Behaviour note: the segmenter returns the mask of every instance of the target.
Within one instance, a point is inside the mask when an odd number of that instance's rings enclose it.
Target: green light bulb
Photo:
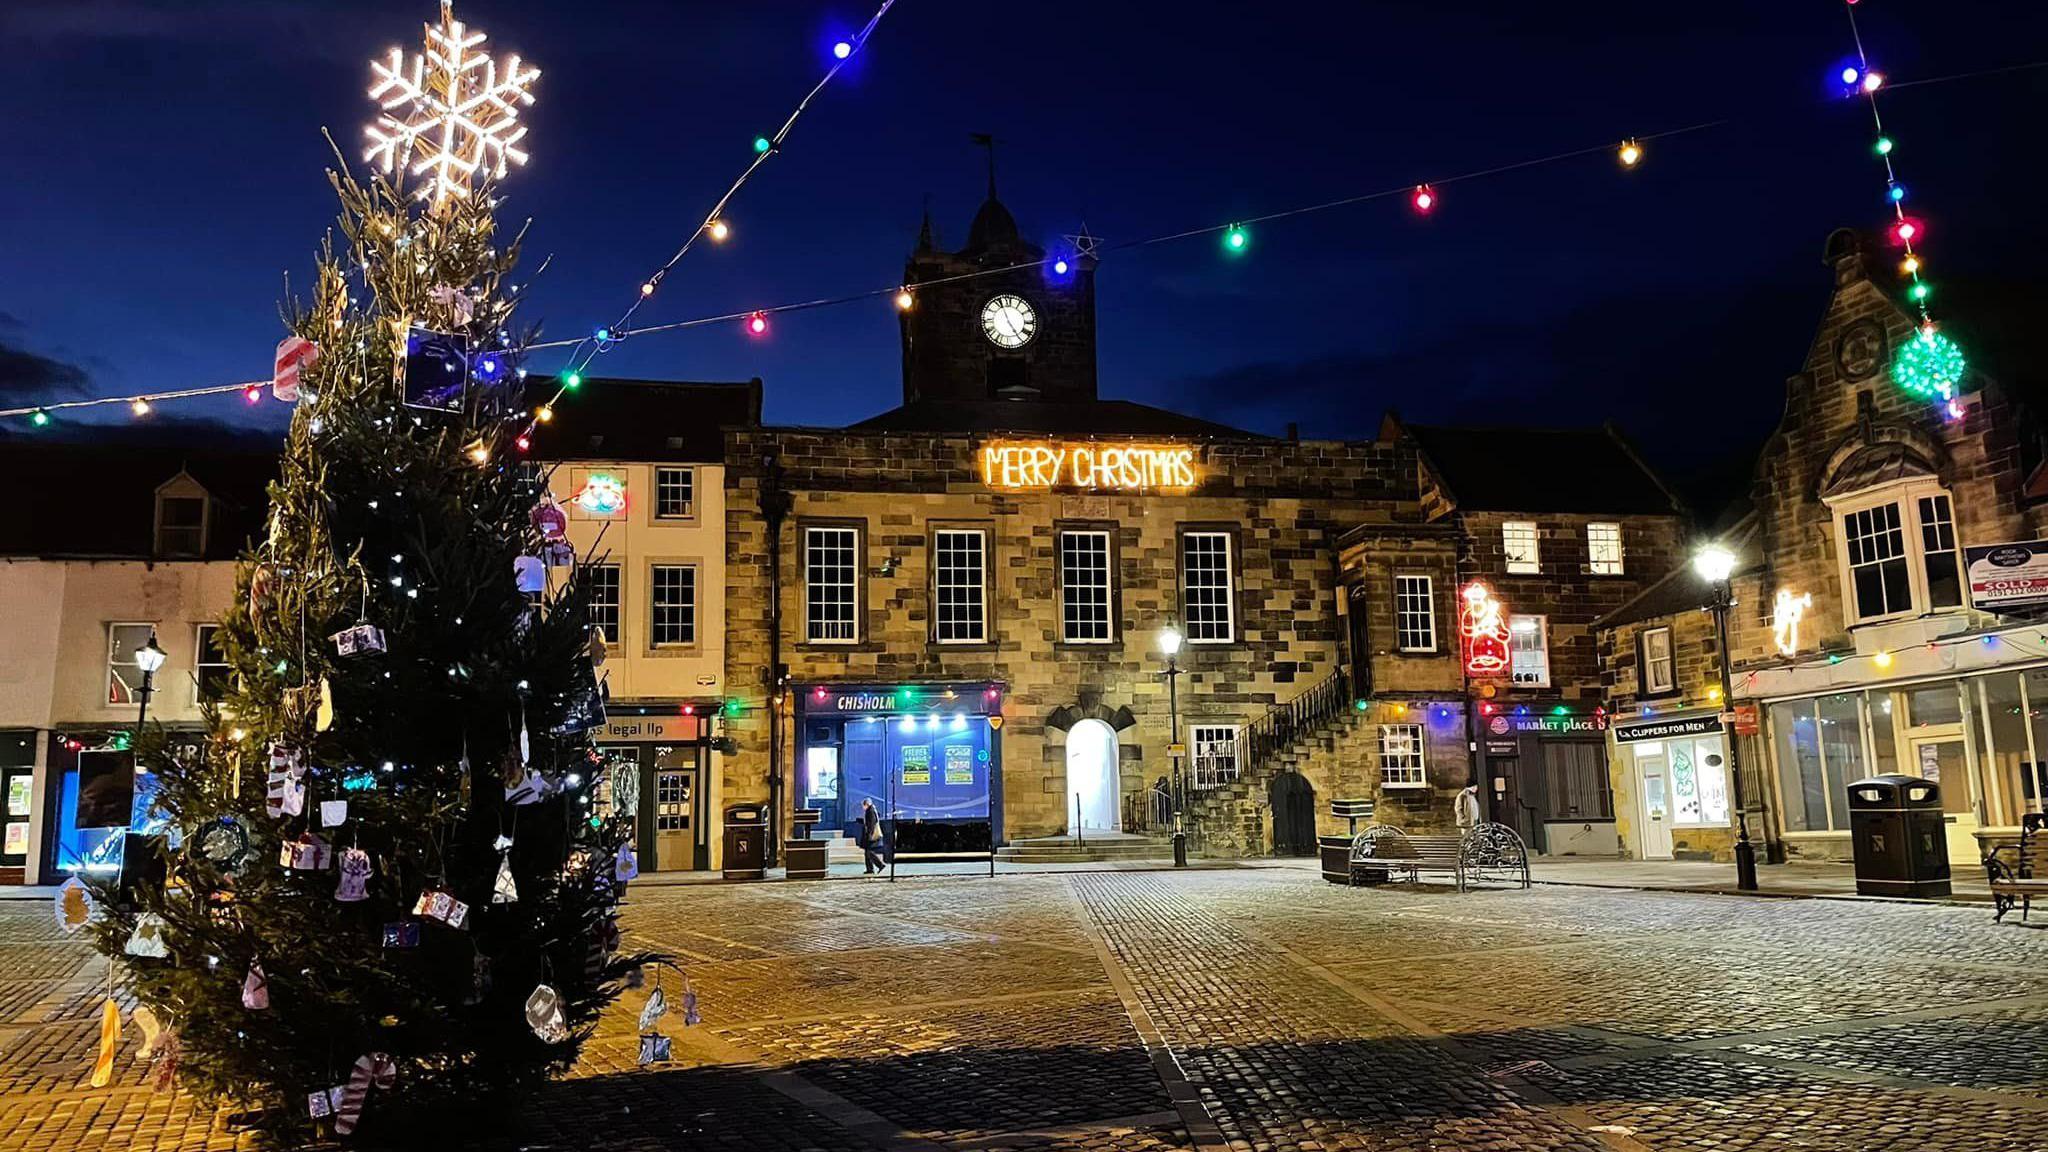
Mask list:
[[[31,416],[31,421],[32,425],[39,428],[47,426],[50,422],[51,418],[45,410],[37,409]]]
[[[1925,301],[1930,293],[1929,285],[1923,283],[1915,283],[1908,293],[1915,302]]]
[[[758,154],[763,154],[768,152],[772,148],[772,143],[767,136],[757,136],[753,142],[753,150]]]
[[[1892,152],[1894,145],[1892,140],[1887,136],[1881,136],[1876,140],[1875,150],[1880,155],[1888,155]]]
[[[1240,226],[1233,226],[1224,233],[1224,245],[1227,250],[1233,253],[1241,252],[1247,248],[1249,241],[1248,233]]]
[[[580,373],[573,370],[564,371],[562,378],[563,385],[566,390],[573,391],[581,387],[582,379]]]

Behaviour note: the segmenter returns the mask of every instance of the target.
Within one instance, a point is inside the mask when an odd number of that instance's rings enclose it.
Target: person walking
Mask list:
[[[883,854],[883,836],[880,816],[870,799],[864,799],[861,820],[859,842],[864,851],[864,874],[872,875],[886,870]]]

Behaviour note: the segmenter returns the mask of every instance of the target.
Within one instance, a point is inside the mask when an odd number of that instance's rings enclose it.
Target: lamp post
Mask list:
[[[149,699],[153,691],[153,676],[166,662],[167,654],[158,644],[156,633],[153,628],[148,640],[134,652],[134,663],[142,671],[142,678],[138,693],[140,700],[136,735],[139,742],[146,718]]]
[[[1184,639],[1183,634],[1170,622],[1158,634],[1159,649],[1167,660],[1166,676],[1169,688],[1170,745],[1173,805],[1173,827],[1172,838],[1175,867],[1186,867],[1187,861],[1184,815],[1186,783],[1183,765],[1185,759],[1178,751],[1180,742],[1177,705],[1177,679],[1181,672],[1177,663],[1177,656]]]
[[[1728,616],[1732,601],[1731,576],[1736,564],[1736,556],[1724,546],[1710,543],[1699,550],[1693,558],[1695,572],[1709,584],[1713,598],[1710,605],[1715,621],[1720,682],[1720,708],[1726,710],[1734,708],[1732,687]],[[1747,826],[1744,788],[1737,736],[1732,725],[1722,720],[1738,825],[1738,837],[1734,850],[1739,891],[1756,891],[1758,887],[1754,850]]]

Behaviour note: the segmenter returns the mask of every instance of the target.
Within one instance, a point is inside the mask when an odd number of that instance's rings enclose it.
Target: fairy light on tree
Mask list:
[[[511,164],[523,165],[529,157],[519,146],[528,128],[519,122],[520,109],[535,102],[530,88],[541,73],[512,54],[500,62],[477,50],[488,38],[453,18],[451,0],[441,0],[439,26],[426,25],[424,51],[408,59],[395,46],[385,61],[371,61],[376,80],[367,93],[382,109],[377,121],[365,129],[370,144],[363,157],[390,177],[403,165],[411,175],[432,174],[413,194],[438,205],[452,197],[468,197],[472,179],[480,169],[493,179],[504,177]]]

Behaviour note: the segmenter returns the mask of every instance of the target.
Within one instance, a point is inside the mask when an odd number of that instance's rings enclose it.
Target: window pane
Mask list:
[[[1509,618],[1510,633],[1511,680],[1515,685],[1549,686],[1547,650],[1546,621],[1543,616],[1515,615]]]
[[[2027,705],[2026,717],[2030,727],[2036,757],[2031,765],[2022,764],[2022,787],[2018,797],[2025,810],[2040,812],[2048,809],[2042,797],[2048,794],[2048,669],[2035,669],[2022,673]]]
[[[1238,729],[1230,725],[1197,725],[1190,728],[1190,751],[1193,757],[1193,779],[1195,788],[1209,788],[1228,783],[1238,776],[1238,761],[1236,740]]]
[[[1949,499],[1946,495],[1919,498],[1918,507],[1922,538],[1926,578],[1931,608],[1957,607],[1962,604],[1963,592]]]
[[[1520,521],[1507,521],[1503,523],[1503,548],[1506,561],[1506,570],[1511,573],[1534,573],[1540,570],[1539,545],[1537,527],[1534,522]]]
[[[687,468],[656,468],[656,516],[664,518],[679,518],[691,515],[694,492],[694,470]]]
[[[1226,642],[1234,639],[1230,538],[1225,532],[1189,532],[1183,538],[1183,596],[1185,637],[1191,642]]]
[[[1675,685],[1675,665],[1673,656],[1671,631],[1667,628],[1658,628],[1645,633],[1644,644],[1644,686],[1647,691],[1656,692],[1670,691]]]
[[[1903,693],[1908,703],[1908,724],[1915,729],[1934,725],[1952,725],[1961,723],[1963,717],[1957,682],[1950,681],[1930,684],[1907,690]]]
[[[1828,825],[1824,781],[1821,767],[1819,729],[1815,705],[1810,699],[1771,705],[1770,713],[1772,734],[1775,745],[1785,831],[1825,831]]]
[[[1067,531],[1060,534],[1060,582],[1062,598],[1062,636],[1067,643],[1103,643],[1112,640],[1110,549],[1109,533],[1100,531]]]
[[[652,595],[651,642],[655,645],[687,645],[695,642],[695,569],[689,566],[673,565],[657,565],[651,571]]]
[[[1871,775],[1866,771],[1858,697],[1852,693],[1823,697],[1819,703],[1821,751],[1826,770],[1831,830],[1847,830],[1847,784]]]
[[[1892,774],[1899,772],[1899,764],[1893,718],[1894,708],[1894,695],[1891,691],[1872,690],[1866,693],[1866,711],[1875,757],[1869,775]]]
[[[1593,574],[1610,575],[1620,575],[1624,572],[1621,527],[1618,523],[1592,523],[1587,526],[1589,569]]]
[[[109,629],[109,668],[107,702],[111,704],[131,704],[137,701],[143,673],[135,664],[134,653],[147,643],[154,630],[151,624],[110,624]]]
[[[1843,517],[1845,543],[1850,565],[1857,618],[1869,619],[1911,610],[1912,604],[1904,534],[1897,503],[1852,512]]]
[[[984,534],[980,531],[941,530],[935,534],[935,636],[941,642],[975,642],[986,639],[985,615]]]
[[[1422,726],[1414,724],[1389,724],[1379,728],[1379,745],[1382,786],[1389,788],[1422,787],[1427,784],[1424,760]]]
[[[587,575],[590,591],[589,609],[592,625],[608,644],[617,644],[620,639],[620,570],[618,564],[591,565]]]
[[[1433,582],[1430,577],[1418,575],[1397,575],[1395,579],[1395,606],[1397,646],[1400,651],[1434,652],[1436,644],[1433,610]]]
[[[857,638],[855,613],[857,584],[855,560],[858,539],[856,530],[849,527],[807,528],[805,540],[807,635],[813,641],[851,641]]]
[[[204,624],[197,627],[195,677],[198,699],[203,702],[221,699],[228,688],[231,672],[221,640],[220,625]]]

